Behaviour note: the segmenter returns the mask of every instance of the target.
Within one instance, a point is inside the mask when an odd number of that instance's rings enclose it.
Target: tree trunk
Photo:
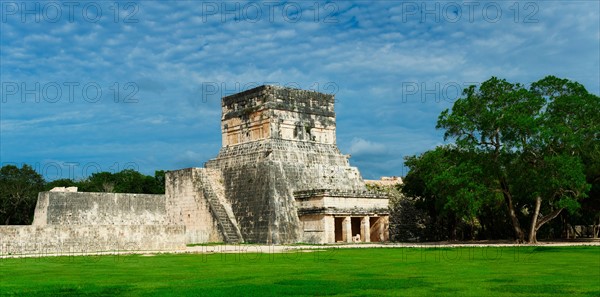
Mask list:
[[[573,236],[573,240],[574,239],[581,237],[581,233],[580,235],[576,228],[576,225],[570,225],[570,227],[573,232],[572,231]]]
[[[457,228],[458,226],[456,218],[455,218],[453,214],[449,220],[450,223],[451,221],[451,225],[450,240],[453,241],[457,241],[458,236],[458,232]]]
[[[545,216],[544,216],[538,221],[536,219],[532,220],[532,224],[531,231],[529,237],[529,243],[537,243],[537,237],[536,239],[537,232],[543,225],[558,216],[560,213],[564,208],[560,208],[555,210],[549,214]],[[539,208],[541,204],[541,198],[538,197],[536,200],[536,214],[540,214],[539,213]],[[537,221],[533,225],[534,220]]]
[[[528,241],[531,245],[537,243],[536,233],[537,231],[537,220],[538,218],[541,205],[541,197],[537,197],[536,199],[535,208],[532,219],[529,235]]]
[[[10,217],[11,216],[8,216],[5,221],[5,225],[9,225]]]
[[[508,187],[503,179],[501,179],[501,186],[503,191],[503,195],[508,208],[509,216],[511,219],[515,233],[515,238],[518,243],[524,243],[524,234],[520,226],[512,200]]]
[[[474,224],[475,225],[474,219],[472,217],[471,222],[471,241],[474,241],[475,239],[474,232],[475,228]]]
[[[524,234],[521,228],[517,217],[516,212],[512,203],[512,199],[508,196],[505,197],[508,197],[507,202],[509,211],[509,215],[513,224],[514,229],[515,233],[515,238],[518,243],[524,243]]]
[[[596,239],[597,237],[598,239],[598,235],[600,227],[600,219],[599,217],[598,224],[595,219],[591,222],[593,222],[592,229],[592,238]]]

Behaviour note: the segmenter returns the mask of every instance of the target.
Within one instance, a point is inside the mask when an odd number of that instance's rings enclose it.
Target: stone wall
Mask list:
[[[368,185],[383,187],[392,187],[403,184],[402,178],[397,176],[393,176],[391,177],[381,177],[380,180],[365,180],[365,184]]]
[[[292,143],[287,149],[275,150],[264,150],[264,147],[273,147],[263,142],[263,152],[251,151],[247,154],[226,155],[227,157],[220,157],[207,163],[207,168],[218,168],[222,170],[227,199],[232,207],[245,241],[250,242],[283,243],[291,243],[301,240],[300,227],[293,192],[297,190],[303,190],[315,188],[326,188],[353,191],[365,191],[364,185],[357,169],[348,165],[338,164],[347,160],[340,155],[318,154],[308,146],[304,148]],[[270,152],[274,155],[273,159],[260,157]]]
[[[130,251],[150,250],[155,251],[180,249],[185,247],[184,240],[184,226],[162,225],[79,225],[75,226],[71,225],[32,226],[0,226],[0,256],[37,254],[38,255],[71,253],[69,254],[78,254],[95,252]]]
[[[349,165],[347,156],[341,154],[338,148],[334,145],[285,140],[278,140],[271,139],[267,140],[251,142],[222,148],[217,158],[207,162],[205,167],[229,171],[247,165],[255,165],[260,163],[271,164],[279,172],[288,178],[287,182],[291,191],[316,189],[331,189],[347,191],[366,191],[364,183],[357,168]],[[225,184],[229,186],[231,182]]]
[[[335,232],[334,217],[321,214],[314,214],[312,215],[305,215],[300,217],[303,232],[301,241],[305,243],[323,244],[327,243],[331,243],[335,242]]]
[[[262,86],[222,98],[222,123],[223,143],[224,147],[252,141],[267,139],[279,139],[309,141],[331,144],[335,144],[335,127],[334,96],[311,91],[286,88],[274,86]]]
[[[386,195],[376,194],[369,192],[356,192],[324,190],[309,190],[307,191],[298,191],[294,193],[296,201],[296,205],[300,214],[324,213],[333,214],[388,215],[389,211],[388,207],[389,199]]]
[[[33,225],[37,226],[52,225],[159,225],[165,223],[165,195],[139,194],[107,193],[79,192],[42,192],[38,196]]]
[[[191,243],[216,242],[223,242],[224,238],[218,228],[217,222],[210,212],[208,201],[203,194],[200,176],[202,168],[189,168],[179,170],[166,172],[166,181],[166,211],[167,222],[170,224],[185,226],[185,243]]]
[[[75,253],[86,253],[102,251],[144,250],[171,250],[185,247],[185,226],[168,223],[166,215],[165,195],[78,192],[42,192],[38,195],[33,224],[29,226],[0,226],[0,255]]]
[[[253,164],[240,164],[239,166],[223,168],[223,173],[226,197],[231,206],[243,237],[246,242],[256,242],[271,243],[292,242],[300,235],[297,226],[298,218],[286,192],[275,186],[277,175],[275,170],[279,167],[269,161]]]

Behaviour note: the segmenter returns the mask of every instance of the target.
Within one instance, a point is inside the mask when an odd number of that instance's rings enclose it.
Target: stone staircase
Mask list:
[[[206,169],[205,167],[200,173],[200,179],[202,186],[203,195],[207,199],[210,210],[217,222],[226,243],[242,243],[243,239],[236,220],[230,205],[226,200],[223,184],[220,180],[222,176],[218,170]]]

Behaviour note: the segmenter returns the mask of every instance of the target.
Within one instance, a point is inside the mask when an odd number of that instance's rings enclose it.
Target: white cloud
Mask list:
[[[350,145],[349,153],[353,155],[362,155],[381,154],[385,154],[387,151],[385,144],[374,142],[360,138],[353,138]]]

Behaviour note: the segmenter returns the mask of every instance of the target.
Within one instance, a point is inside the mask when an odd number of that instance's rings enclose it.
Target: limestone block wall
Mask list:
[[[272,112],[271,123],[271,135],[275,138],[287,140],[296,140],[314,142],[328,144],[335,144],[336,138],[335,134],[336,128],[333,116],[325,116],[321,114],[302,114],[291,110],[276,110]]]
[[[165,195],[73,192],[42,192],[38,195],[33,224],[29,226],[0,226],[0,255],[75,253],[86,253],[104,251],[143,250],[170,250],[185,247],[185,227],[181,225],[169,225],[166,218]]]
[[[288,176],[296,179],[289,181],[291,187],[294,191],[298,190],[319,189],[323,188],[352,191],[366,191],[364,182],[357,168],[349,165],[348,158],[341,154],[337,146],[333,145],[286,140],[271,140],[251,142],[222,148],[217,158],[206,163],[206,167],[218,169],[234,168],[244,164],[254,164],[262,162],[279,162]]]
[[[325,188],[346,191],[367,191],[358,169],[349,165],[347,157],[341,154],[336,145],[276,139],[250,142],[222,148],[217,158],[206,163],[206,168],[222,170],[226,196],[232,208],[245,241],[250,242],[277,243],[290,243],[300,241],[302,237],[301,227],[297,214],[293,191],[318,188]]]
[[[306,191],[298,191],[294,193],[296,200],[296,205],[301,213],[309,213],[313,210],[319,212],[357,214],[388,214],[389,197],[383,196],[368,192],[345,192],[325,190],[310,190]]]
[[[139,194],[107,193],[77,192],[41,192],[38,196],[38,202],[36,206],[33,225],[37,226],[54,225],[159,225],[165,223],[165,195]]]
[[[243,164],[239,166],[224,168],[223,173],[226,197],[231,206],[245,242],[280,243],[296,242],[300,235],[298,218],[287,188],[282,186],[277,186],[277,180],[283,179],[281,172],[276,164],[267,162],[252,164]]]
[[[185,226],[185,243],[223,242],[224,238],[218,228],[217,222],[210,211],[207,199],[203,196],[202,185],[200,180],[200,176],[202,168],[188,168],[186,169],[166,172],[166,185],[165,189],[166,203],[166,212],[167,222],[170,224]]]
[[[234,145],[247,142],[271,138],[293,140],[312,141],[331,144],[335,144],[335,127],[334,96],[311,91],[286,88],[274,86],[261,86],[250,90],[222,98],[222,122],[223,146]]]
[[[223,177],[220,170],[203,168],[199,171],[203,194],[210,206],[210,211],[219,226],[219,230],[227,243],[239,243],[243,242],[243,237],[239,229],[239,224],[238,224],[232,209],[231,205],[225,196],[225,189],[223,183]]]
[[[360,177],[354,179],[343,176],[336,178],[323,174],[322,167],[309,165],[302,163],[274,161],[264,161],[248,164],[244,162],[236,166],[222,167],[226,196],[231,205],[245,241],[250,242],[283,243],[291,243],[301,240],[300,226],[293,194],[295,190],[311,188],[316,186],[351,189],[362,188],[358,181]],[[349,171],[353,174],[357,174],[357,171]]]
[[[321,214],[316,214],[314,215],[305,215],[300,217],[303,233],[301,241],[307,243],[311,243],[322,244],[335,242],[335,231],[334,218],[335,217]]]
[[[230,166],[234,166],[240,163],[253,162],[271,159],[276,160],[295,162],[301,161],[308,165],[336,166],[345,167],[349,167],[348,156],[342,155],[336,145],[278,139],[271,139],[267,140],[249,142],[233,146],[222,147],[217,158],[208,162],[211,166],[207,167],[214,167],[218,165],[225,167]]]
[[[269,138],[271,135],[271,125],[268,117],[266,116],[269,112],[263,109],[255,111],[242,118],[234,118],[224,121],[223,127],[227,132],[222,134],[223,139],[223,143],[227,145],[234,145],[239,143]]]
[[[182,226],[162,225],[61,225],[37,226],[0,226],[0,256],[19,255],[42,255],[62,253],[75,254],[99,252],[150,250],[154,251],[180,249],[185,247],[184,240],[184,234],[185,228]]]

